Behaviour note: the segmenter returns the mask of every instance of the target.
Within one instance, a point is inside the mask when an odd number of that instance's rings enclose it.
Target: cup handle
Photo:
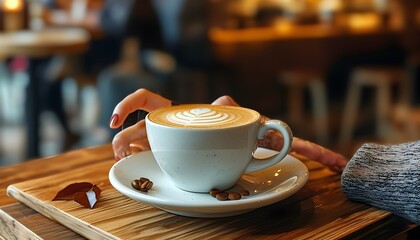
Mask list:
[[[279,131],[282,135],[284,141],[282,149],[276,154],[268,158],[264,159],[257,159],[253,156],[245,171],[246,172],[253,172],[267,168],[272,166],[276,164],[285,158],[289,151],[290,150],[293,138],[293,135],[291,130],[287,124],[279,120],[269,120],[262,123],[261,124],[257,134],[258,139],[262,139],[268,130],[275,130]]]

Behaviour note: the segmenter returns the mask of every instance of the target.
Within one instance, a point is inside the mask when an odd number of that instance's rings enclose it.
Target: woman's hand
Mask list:
[[[300,139],[301,138],[294,137],[291,149],[291,152],[294,152],[304,156],[312,160],[317,161],[322,164],[328,167],[332,170],[336,172],[342,172],[346,166],[349,160],[342,155],[333,151],[316,144],[309,141]]]
[[[121,126],[127,116],[132,112],[136,110],[141,109],[149,112],[155,109],[172,105],[172,101],[145,89],[140,89],[123,99],[116,107],[111,118],[110,123],[110,128],[117,128]],[[295,152],[308,158],[319,162],[335,171],[340,172],[344,169],[348,161],[345,157],[321,146],[311,142],[294,137],[291,149],[291,152]],[[112,142],[115,158],[117,160],[130,155],[133,147],[141,151],[150,149],[147,138],[144,119],[136,124],[123,130],[116,135]],[[282,149],[282,135],[274,131],[267,134],[264,139],[260,141],[260,146],[276,150]],[[227,105],[240,106],[229,96],[222,96],[215,100],[212,104],[219,105]]]
[[[342,155],[326,148],[309,141],[301,139],[297,137],[293,137],[293,140],[290,152],[293,152],[306,157],[309,159],[320,162],[322,164],[328,167],[332,170],[338,172],[342,172],[344,169],[348,161],[349,160]],[[279,151],[283,145],[283,139],[282,135],[278,132],[274,131],[269,131],[259,142],[259,146],[262,147]]]
[[[130,113],[140,109],[149,112],[155,109],[172,105],[171,101],[159,95],[144,89],[139,89],[122,100],[114,109],[110,122],[110,128],[119,128]],[[136,124],[125,129],[114,136],[112,143],[115,159],[118,160],[131,154],[132,147],[142,151],[150,149],[146,134],[145,121],[141,120]]]
[[[332,170],[338,172],[342,172],[344,169],[348,161],[344,156],[314,143],[295,137],[293,139],[292,146],[290,151],[297,153],[306,157],[312,160],[315,160],[328,167]],[[272,131],[267,133],[264,139],[260,141],[260,146],[271,149],[276,150],[280,150],[283,144],[283,140],[281,134],[277,132]],[[227,96],[223,96],[214,101],[213,104],[224,105],[239,105],[231,97]],[[264,121],[268,118],[264,117]]]

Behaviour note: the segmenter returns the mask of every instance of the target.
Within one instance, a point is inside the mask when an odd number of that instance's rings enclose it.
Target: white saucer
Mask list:
[[[135,200],[146,203],[166,211],[179,215],[193,217],[208,218],[232,216],[240,214],[265,206],[278,202],[294,194],[305,185],[308,178],[308,170],[304,164],[297,159],[289,155],[286,158],[276,165],[267,169],[252,173],[244,174],[238,183],[232,190],[246,189],[250,192],[250,196],[246,196],[239,200],[221,201],[214,198],[209,194],[205,193],[194,193],[181,190],[173,185],[160,169],[150,151],[145,151],[123,159],[114,164],[109,173],[109,180],[115,189],[125,195]],[[142,177],[148,177],[153,183],[152,189],[145,193],[136,190],[131,187],[131,181]],[[274,151],[259,148],[257,151],[258,158],[265,157],[274,153]]]

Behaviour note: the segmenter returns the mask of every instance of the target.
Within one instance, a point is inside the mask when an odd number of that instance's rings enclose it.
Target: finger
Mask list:
[[[317,161],[324,165],[329,167],[333,171],[339,172],[343,171],[348,161],[349,160],[342,155],[332,151],[314,143],[294,137],[291,150],[297,153],[305,156],[312,160]]]
[[[145,121],[143,120],[132,126],[125,129],[114,136],[112,143],[112,145],[114,152],[115,159],[118,160],[131,154],[130,144],[134,142],[142,141],[144,138],[147,142],[147,136],[145,126]]]
[[[225,95],[226,96],[222,96],[215,100],[212,104],[215,105],[224,105],[239,106],[239,105],[235,100],[234,101],[232,97]]]
[[[132,150],[133,155],[136,152],[145,151],[150,150],[150,147],[149,142],[147,138],[142,138],[144,139],[140,139],[130,144],[130,147]]]
[[[124,98],[114,109],[110,122],[110,128],[117,128],[121,126],[127,116],[132,112],[138,109],[141,109],[149,112],[160,107],[171,106],[171,101],[161,96],[146,89],[140,89]]]

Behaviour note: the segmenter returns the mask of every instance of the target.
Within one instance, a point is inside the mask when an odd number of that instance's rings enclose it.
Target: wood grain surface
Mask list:
[[[113,162],[113,152],[110,144],[106,144],[89,148],[77,149],[57,155],[40,159],[29,160],[15,165],[0,167],[0,235],[7,239],[73,239],[86,239],[59,223],[48,218],[10,197],[6,196],[6,188],[11,184],[52,175],[87,166],[101,162]]]
[[[49,219],[30,208],[22,204],[14,203],[2,207],[0,211],[0,233],[3,233],[7,237],[15,236],[16,239],[73,239],[71,240],[87,239],[70,230],[66,227],[56,222]]]
[[[79,149],[63,153],[62,154],[40,159],[29,160],[23,163],[0,168],[0,206],[16,202],[16,200],[6,196],[6,190],[7,186],[16,183],[64,172],[81,167],[86,166],[100,162],[113,162],[113,152],[110,144],[98,146],[90,148]]]
[[[406,229],[406,222],[398,218],[394,218],[390,213],[361,204],[348,201],[342,194],[340,186],[340,176],[332,172],[315,162],[307,160],[303,160],[310,171],[310,175],[307,185],[296,194],[285,200],[240,216],[211,219],[203,219],[184,217],[171,214],[142,203],[130,199],[117,192],[110,184],[108,180],[108,172],[114,161],[100,161],[86,166],[49,176],[11,185],[8,189],[9,195],[46,216],[53,219],[89,239],[192,239],[201,238],[234,239],[240,238],[251,239],[332,239],[361,235],[360,230],[373,229],[362,234],[372,232],[376,235],[375,225],[380,222],[397,221],[399,228],[394,226],[394,229]],[[102,190],[101,198],[94,209],[87,209],[74,202],[51,202],[57,191],[75,181],[87,181],[97,184]]]

